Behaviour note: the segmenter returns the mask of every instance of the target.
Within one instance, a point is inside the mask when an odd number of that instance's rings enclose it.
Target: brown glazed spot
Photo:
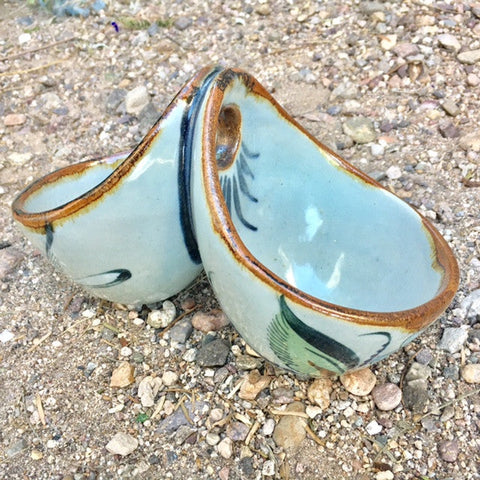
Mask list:
[[[236,157],[237,152],[241,143],[241,114],[239,109],[236,105],[230,104],[221,109],[218,119],[218,125],[216,137],[216,159],[219,170],[226,170],[232,165]]]

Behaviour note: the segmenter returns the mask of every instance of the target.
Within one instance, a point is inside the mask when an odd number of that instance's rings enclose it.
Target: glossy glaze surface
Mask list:
[[[251,76],[239,71],[229,71],[218,77],[202,107],[203,121],[196,131],[194,154],[194,219],[203,263],[220,303],[242,336],[260,353],[274,362],[298,372],[315,375],[325,368],[339,373],[375,362],[409,342],[447,307],[458,285],[458,270],[451,251],[435,229],[410,207],[317,142],[292,120]],[[223,132],[229,130],[233,138],[229,144]],[[222,125],[229,116],[229,126]]]
[[[184,179],[185,132],[190,128],[189,113],[196,95],[215,74],[215,69],[208,68],[201,71],[184,87],[144,139],[130,155],[122,154],[96,161],[74,165],[53,173],[29,186],[15,201],[12,207],[15,218],[26,235],[47,257],[54,265],[93,294],[113,301],[130,304],[150,303],[170,297],[188,285],[202,269],[198,259],[192,257],[188,242],[185,216]]]

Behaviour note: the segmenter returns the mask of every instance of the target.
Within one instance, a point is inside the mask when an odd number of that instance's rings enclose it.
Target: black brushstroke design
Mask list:
[[[362,337],[369,336],[382,336],[386,337],[386,341],[381,346],[374,354],[362,363],[362,366],[364,366],[374,362],[383,353],[390,344],[391,342],[391,334],[388,332],[371,332],[373,333],[369,333],[361,335]]]
[[[192,95],[191,99],[191,103],[184,113],[182,118],[180,136],[178,171],[177,178],[179,193],[180,221],[185,245],[191,260],[197,264],[201,263],[200,253],[193,229],[193,220],[191,198],[191,164],[194,133],[197,121],[200,106],[210,85],[221,69],[217,67],[207,75],[202,84]]]
[[[288,306],[283,295],[279,297],[280,313],[276,315],[273,321],[268,328],[268,336],[270,346],[279,359],[292,370],[312,374],[317,370],[321,370],[321,365],[328,364],[327,368],[340,374],[349,369],[357,367],[361,361],[354,351],[330,337],[308,326],[297,317]]]
[[[81,284],[82,284],[86,287],[91,288],[108,288],[122,283],[128,280],[132,277],[132,273],[127,269],[116,269],[108,271],[97,274],[90,275],[79,280],[76,281]],[[96,284],[85,283],[85,280],[98,278],[104,276],[110,276],[115,275],[114,279],[106,283],[102,283]]]
[[[51,248],[53,243],[54,235],[54,229],[52,224],[50,223],[46,223],[45,225],[46,245],[45,244],[47,258],[51,258]]]
[[[235,164],[235,172],[231,175],[226,174],[220,178],[221,187],[227,208],[232,216],[232,206],[238,218],[245,227],[255,232],[259,229],[246,219],[243,213],[241,195],[253,203],[258,203],[258,199],[251,193],[247,178],[254,181],[255,177],[254,174],[248,163],[248,159],[254,159],[258,158],[260,154],[251,152],[244,143],[242,143],[238,158]]]

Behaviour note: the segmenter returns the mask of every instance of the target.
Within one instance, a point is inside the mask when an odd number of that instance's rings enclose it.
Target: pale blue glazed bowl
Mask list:
[[[190,155],[190,147],[187,143],[196,114],[198,92],[202,92],[218,73],[218,69],[208,67],[202,70],[185,85],[139,145],[129,154],[120,154],[102,159],[75,164],[52,173],[28,186],[14,201],[12,207],[14,218],[25,235],[57,268],[94,295],[116,302],[134,305],[159,301],[169,297],[186,287],[199,273],[202,267],[192,232],[188,182],[190,174],[185,158]]]
[[[192,204],[195,232],[203,265],[220,304],[242,337],[259,353],[274,363],[299,373],[316,376],[327,370],[341,374],[376,362],[410,342],[446,309],[458,288],[459,274],[456,261],[448,245],[434,227],[414,209],[316,140],[292,119],[252,76],[239,70],[225,70],[204,90],[194,131],[192,153]]]

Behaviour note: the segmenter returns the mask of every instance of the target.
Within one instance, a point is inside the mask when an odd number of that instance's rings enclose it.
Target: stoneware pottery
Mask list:
[[[224,70],[203,93],[193,134],[192,159],[192,211],[196,236],[203,265],[221,306],[244,339],[259,353],[274,363],[299,373],[316,376],[325,369],[341,374],[376,362],[410,342],[445,310],[457,290],[459,278],[457,263],[446,242],[432,225],[411,207],[316,140],[290,117],[254,78],[240,70]]]
[[[207,87],[219,70],[214,68],[205,68],[186,84],[142,141],[129,155],[121,154],[102,159],[75,164],[52,173],[34,182],[16,198],[12,206],[14,218],[30,241],[58,268],[93,294],[112,301],[129,304],[151,303],[169,297],[184,288],[197,276],[201,269],[200,259],[193,240],[189,213],[189,192],[186,188],[185,179],[191,173],[186,169],[190,164],[184,160],[190,153],[186,141],[191,135],[191,126],[196,116],[198,93]]]

